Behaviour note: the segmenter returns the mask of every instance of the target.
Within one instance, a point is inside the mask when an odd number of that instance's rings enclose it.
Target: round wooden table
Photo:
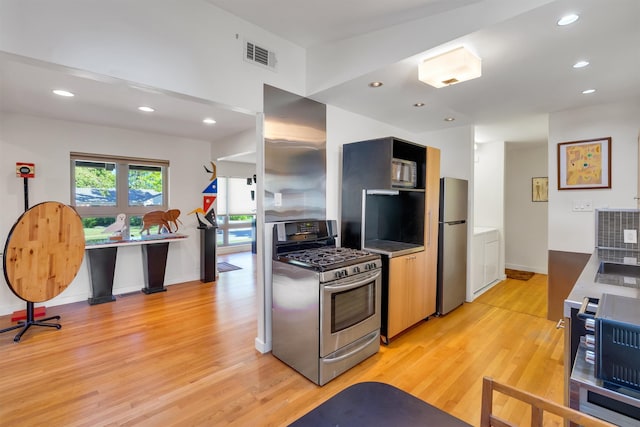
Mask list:
[[[48,324],[42,322],[52,319],[59,319],[59,315],[36,322],[33,318],[33,303],[47,301],[62,293],[77,275],[84,256],[85,242],[82,221],[78,214],[70,207],[58,202],[44,202],[30,208],[19,217],[10,232],[4,250],[3,263],[5,278],[10,289],[18,297],[27,302],[27,320],[16,326],[0,331],[0,333],[23,327],[23,331],[14,339],[18,342],[22,334],[32,325],[61,328],[59,324]]]

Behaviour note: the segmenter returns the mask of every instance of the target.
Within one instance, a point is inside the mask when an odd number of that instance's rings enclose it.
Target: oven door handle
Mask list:
[[[343,279],[339,280],[336,284],[325,285],[324,287],[325,291],[340,292],[352,289],[357,288],[370,282],[377,279],[380,275],[380,269],[370,274],[364,273],[367,277],[361,278],[362,274],[358,275],[356,281],[350,282],[354,279]]]
[[[599,300],[598,298],[584,297],[582,305],[577,314],[577,318],[584,320],[590,319],[594,319],[597,311]]]
[[[369,334],[369,338],[366,342],[361,345],[358,345],[357,348],[335,357],[329,357],[323,358],[323,363],[335,363],[351,357],[356,354],[376,340],[379,340],[379,332],[377,330]]]

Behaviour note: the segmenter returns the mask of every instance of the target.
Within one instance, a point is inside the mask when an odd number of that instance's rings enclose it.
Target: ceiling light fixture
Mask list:
[[[575,22],[579,19],[579,16],[575,14],[571,14],[564,16],[559,20],[557,21],[557,25],[562,26],[570,25],[571,24]]]
[[[210,118],[206,118],[201,121],[204,123],[210,125],[214,124],[217,122],[214,119]]]
[[[156,110],[148,106],[141,106],[137,108],[139,109],[138,110],[145,112],[153,112]]]
[[[583,91],[582,90],[582,94],[591,94],[597,91],[594,89],[588,89]]]
[[[375,88],[381,87],[383,84],[383,83],[379,81],[376,81],[369,83],[369,86]]]
[[[54,94],[65,97],[71,97],[75,96],[74,93],[64,90],[60,89],[56,89],[52,91]]]
[[[581,68],[585,67],[589,65],[589,62],[587,61],[582,60],[577,62],[573,65],[573,68]]]
[[[444,121],[449,122],[451,122],[455,120],[455,118],[453,117],[448,117],[444,118]]]
[[[421,107],[425,106],[425,103],[419,102],[416,103],[412,105],[415,107]]]
[[[460,47],[447,52],[425,60],[419,64],[419,80],[434,87],[438,88],[477,78],[481,76],[481,60],[464,47]]]

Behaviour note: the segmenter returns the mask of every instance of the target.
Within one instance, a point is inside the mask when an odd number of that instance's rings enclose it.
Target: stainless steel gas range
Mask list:
[[[272,318],[272,354],[315,383],[323,385],[378,351],[380,346],[381,272],[381,260],[379,255],[360,250],[335,247],[335,221],[312,220],[279,223],[274,226],[272,271],[273,283]]]

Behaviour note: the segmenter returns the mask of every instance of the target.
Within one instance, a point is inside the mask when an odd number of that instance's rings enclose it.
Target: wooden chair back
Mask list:
[[[524,402],[531,406],[531,427],[543,427],[543,414],[545,411],[562,417],[565,421],[569,421],[584,427],[615,427],[615,425],[543,398],[505,384],[500,383],[488,377],[483,377],[482,400],[480,427],[517,427],[517,425],[500,418],[493,414],[493,395],[494,391],[514,398]]]

